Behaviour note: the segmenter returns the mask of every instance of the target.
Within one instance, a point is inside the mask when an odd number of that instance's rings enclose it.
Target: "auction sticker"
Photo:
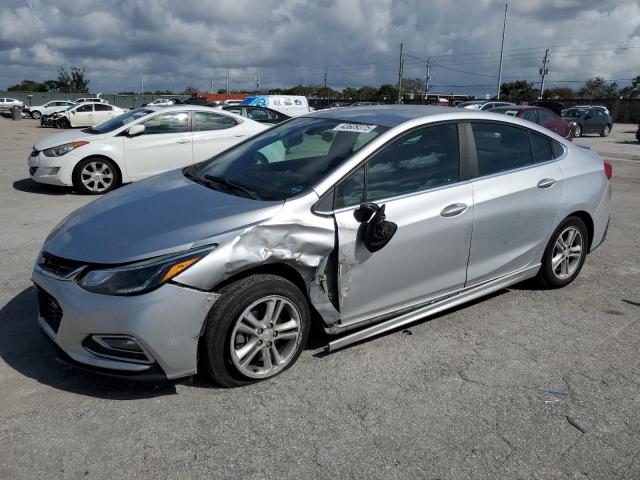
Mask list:
[[[335,131],[340,131],[362,133],[369,133],[378,127],[375,125],[358,124],[346,123],[342,123],[331,129]]]

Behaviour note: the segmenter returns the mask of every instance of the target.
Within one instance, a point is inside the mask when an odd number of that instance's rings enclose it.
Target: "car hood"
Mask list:
[[[40,151],[75,141],[81,140],[90,141],[98,140],[104,137],[105,135],[98,135],[87,133],[81,130],[72,129],[52,135],[38,142],[34,146],[35,149]]]
[[[175,170],[116,190],[78,210],[58,225],[50,234],[42,249],[58,257],[90,263],[109,264],[119,264],[181,251],[191,248],[194,243],[228,231],[248,226],[269,218],[282,209],[284,201],[263,202],[218,192],[196,183],[184,176],[181,170]]]

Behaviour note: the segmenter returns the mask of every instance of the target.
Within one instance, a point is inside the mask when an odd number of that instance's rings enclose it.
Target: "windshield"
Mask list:
[[[113,118],[92,128],[86,129],[91,133],[98,134],[102,134],[110,132],[132,122],[133,121],[154,112],[154,110],[141,108],[139,109],[133,110]]]
[[[575,118],[581,117],[586,111],[585,109],[581,109],[573,108],[571,109],[564,110],[560,113],[562,117]]]
[[[381,126],[357,123],[349,123],[338,120],[313,117],[299,117],[268,130],[233,149],[196,166],[185,169],[185,175],[197,182],[212,188],[220,188],[231,194],[245,196],[262,200],[283,200],[305,191],[350,157],[355,152],[389,128]]]

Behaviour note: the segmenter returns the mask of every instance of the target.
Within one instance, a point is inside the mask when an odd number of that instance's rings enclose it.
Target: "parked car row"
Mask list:
[[[608,136],[613,127],[613,119],[606,108],[594,106],[581,106],[577,107],[573,107],[562,110],[562,118],[574,124],[574,137],[581,137],[583,134],[592,133],[598,134],[604,137]]]
[[[36,260],[32,278],[38,294],[40,326],[66,362],[82,368],[129,378],[174,379],[205,371],[220,386],[239,386],[274,377],[292,366],[306,345],[312,321],[329,335],[344,334],[328,343],[330,351],[392,330],[534,277],[545,288],[565,287],[577,277],[589,253],[604,241],[608,229],[611,167],[592,150],[583,148],[522,117],[462,109],[401,105],[330,109],[291,119],[270,128],[225,110],[180,105],[137,109],[90,129],[60,133],[37,144],[28,161],[33,179],[73,186],[86,193],[104,193],[118,184],[173,170],[115,191],[74,212],[51,231]]]
[[[66,128],[87,127],[94,126],[125,113],[124,109],[102,102],[85,102],[72,105],[64,109],[55,111],[51,113],[42,115],[40,119],[41,126],[46,127]]]
[[[499,113],[513,116],[527,120],[540,125],[548,129],[570,141],[573,136],[573,130],[571,124],[550,110],[546,108],[535,106],[501,106],[503,107],[493,108],[487,111],[494,113]]]

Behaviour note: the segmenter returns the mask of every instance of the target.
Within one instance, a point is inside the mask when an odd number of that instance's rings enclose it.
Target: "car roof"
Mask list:
[[[543,107],[530,105],[504,105],[506,106],[502,106],[496,107],[490,110],[519,110],[517,111],[524,110],[549,110]]]

